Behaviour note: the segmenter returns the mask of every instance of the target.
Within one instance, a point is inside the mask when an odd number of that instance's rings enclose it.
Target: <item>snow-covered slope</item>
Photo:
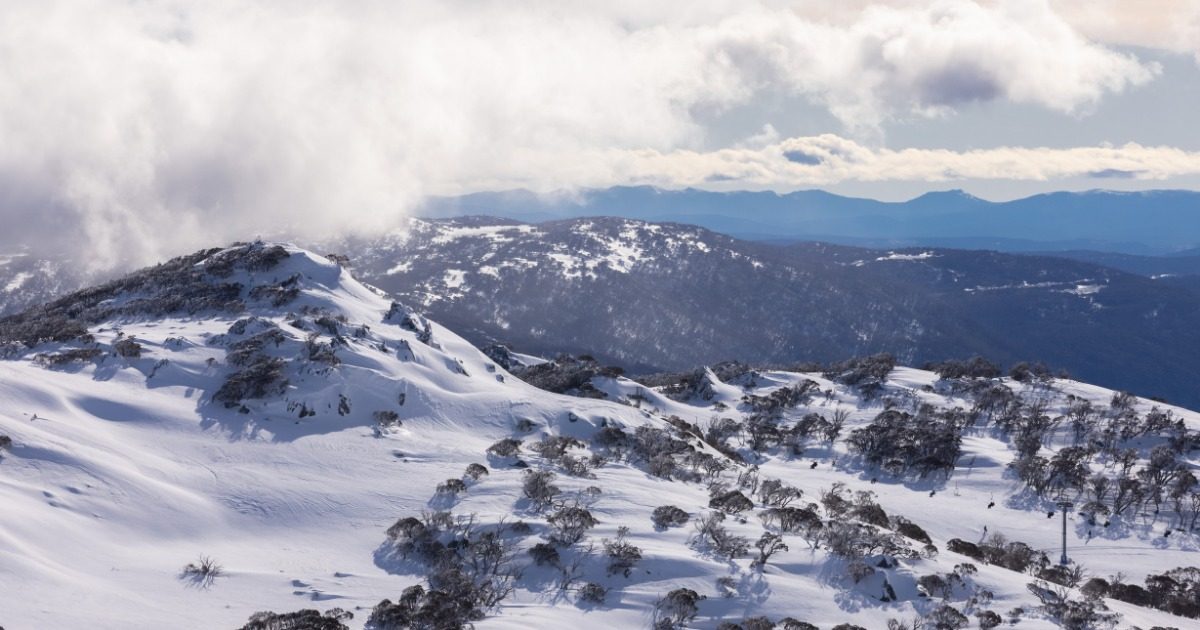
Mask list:
[[[387,531],[400,519],[449,511],[469,537],[507,523],[502,538],[514,565],[527,565],[511,593],[476,623],[480,627],[647,627],[662,596],[683,587],[704,596],[690,625],[705,628],[764,614],[775,621],[787,616],[826,628],[847,622],[873,629],[938,608],[943,598],[920,596],[916,578],[974,561],[978,570],[944,602],[968,611],[1024,609],[1020,628],[1053,627],[1026,586],[1035,578],[948,551],[948,540],[981,541],[985,530],[1049,551],[1059,543],[1058,519],[1046,519],[1047,501],[1031,496],[1004,472],[1014,453],[992,426],[967,426],[952,471],[922,478],[881,472],[849,452],[846,438],[878,416],[886,404],[916,412],[924,402],[939,408],[973,406],[932,373],[899,368],[866,400],[863,390],[812,373],[744,373],[726,383],[709,374],[670,395],[618,377],[592,379],[606,399],[553,395],[516,379],[457,335],[389,301],[331,261],[296,248],[256,244],[200,253],[73,296],[0,326],[0,434],[12,439],[0,463],[0,622],[6,628],[238,628],[256,611],[341,608],[356,615],[347,625],[361,628],[376,605],[425,580],[428,567],[401,555]],[[746,485],[753,467],[760,482],[775,478],[802,491],[801,507],[842,482],[849,492],[872,491],[880,509],[924,527],[940,552],[933,556],[915,541],[896,537],[890,556],[912,555],[855,582],[845,575],[850,562],[792,532],[781,536],[790,549],[755,567],[756,550],[726,558],[703,541],[694,524],[710,513],[710,484]],[[1169,568],[1199,564],[1196,533],[1162,534],[1177,518],[1166,509],[1116,519],[1110,528],[1088,527],[1077,513],[1069,516],[1071,553],[1093,576],[1124,573],[1132,583]],[[689,433],[685,423],[706,427],[713,418],[762,419],[765,396],[797,386],[806,393],[775,407],[773,423],[788,427],[812,413],[846,420],[839,438],[748,449],[745,429],[724,439],[721,449]],[[586,508],[598,522],[576,544],[559,544],[559,566],[534,566],[526,550],[554,535],[550,517],[565,505]],[[1113,392],[1065,380],[1033,385],[995,380],[1025,400],[1044,400],[1044,413],[1056,416],[1083,398],[1107,406]],[[755,504],[726,518],[723,527],[753,543],[766,531],[760,495],[744,488]],[[615,541],[620,526],[642,555],[629,573],[609,574],[603,540]],[[1185,627],[1194,621],[1113,601],[1125,625]],[[556,472],[554,504],[540,510],[524,493],[529,470]],[[663,505],[676,505],[691,515],[686,526],[657,529],[650,514]],[[204,555],[224,567],[212,580],[180,572]],[[565,459],[533,446],[556,436],[575,438]],[[825,505],[813,508],[828,527],[859,518]],[[578,588],[589,581],[610,589],[603,603],[585,603]],[[1046,437],[1046,455],[1069,444],[1069,422]],[[512,457],[487,450],[505,437],[523,441]],[[1171,409],[1193,432],[1200,424],[1196,413]],[[474,462],[489,470],[477,480],[463,473]],[[1143,452],[1159,442],[1150,435],[1132,444]],[[895,592],[895,601],[881,602],[885,580]],[[873,566],[884,560],[878,549],[862,557]],[[578,578],[559,590],[564,573]],[[882,537],[891,529],[863,526]]]

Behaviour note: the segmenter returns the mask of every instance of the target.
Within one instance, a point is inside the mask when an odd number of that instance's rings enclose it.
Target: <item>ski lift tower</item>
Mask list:
[[[1075,506],[1072,502],[1064,500],[1060,500],[1055,503],[1062,515],[1062,552],[1060,558],[1059,565],[1066,566],[1069,562],[1067,552],[1067,514]]]

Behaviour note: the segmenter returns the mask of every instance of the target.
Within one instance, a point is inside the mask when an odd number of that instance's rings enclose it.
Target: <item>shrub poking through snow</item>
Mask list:
[[[979,627],[984,630],[990,630],[1000,625],[1003,621],[1000,615],[990,610],[984,610],[975,613]]]
[[[598,522],[587,509],[577,506],[568,506],[561,509],[547,519],[554,529],[551,541],[563,545],[572,545],[581,540],[587,531],[595,526]]]
[[[436,491],[439,495],[451,496],[455,496],[462,492],[465,492],[467,488],[465,483],[461,479],[453,478],[445,481],[437,486]]]
[[[676,506],[668,505],[656,507],[652,514],[652,520],[655,527],[660,530],[685,525],[689,519],[689,514]]]
[[[694,523],[696,532],[691,544],[705,547],[717,555],[731,559],[743,555],[749,550],[750,544],[748,539],[729,533],[723,524],[726,517],[725,513],[718,511],[713,511],[699,517]]]
[[[759,554],[752,564],[761,567],[765,566],[771,556],[781,552],[785,552],[789,550],[788,546],[783,542],[782,536],[769,532],[765,532],[755,544]]]
[[[550,504],[562,491],[553,483],[556,476],[552,471],[542,471],[526,470],[523,482],[523,492],[526,498],[530,500],[534,506],[540,509]]]
[[[672,630],[683,627],[697,616],[699,611],[698,604],[705,598],[692,589],[681,588],[670,591],[655,604],[653,627],[657,630]]]
[[[181,578],[201,587],[207,587],[212,585],[216,578],[223,575],[223,567],[212,558],[208,556],[201,556],[197,562],[187,564],[181,572]]]
[[[578,589],[579,599],[584,602],[595,605],[600,605],[604,603],[608,593],[608,589],[598,584],[591,582],[587,582]]]
[[[607,571],[610,576],[619,573],[625,577],[629,577],[633,569],[642,557],[641,549],[628,542],[626,538],[629,531],[627,527],[618,527],[616,539],[607,539],[603,541],[605,552],[609,560]]]
[[[284,360],[277,358],[263,356],[241,370],[231,374],[213,396],[213,400],[224,404],[226,408],[238,407],[244,399],[262,398],[275,393],[282,393],[287,384],[283,374]]]
[[[127,337],[119,340],[113,344],[114,351],[119,356],[125,358],[137,358],[141,356],[142,346],[133,337]]]
[[[753,508],[755,504],[740,491],[734,490],[715,495],[710,499],[709,506],[711,508],[718,509],[731,514],[736,514]]]
[[[527,550],[527,552],[537,566],[553,566],[557,567],[560,563],[560,555],[557,547],[551,544],[542,542],[536,544]]]
[[[473,480],[477,481],[481,478],[490,474],[487,468],[481,464],[475,463],[471,463],[466,468],[464,476]]]
[[[932,541],[928,534],[920,527],[911,521],[901,516],[892,516],[892,528],[898,533],[910,539],[927,544],[932,544]]]
[[[522,441],[514,438],[504,438],[491,445],[487,450],[487,453],[499,457],[515,457],[519,452]]]
[[[398,413],[391,410],[380,410],[373,413],[373,418],[378,429],[382,430],[386,430],[400,427],[403,424]]]

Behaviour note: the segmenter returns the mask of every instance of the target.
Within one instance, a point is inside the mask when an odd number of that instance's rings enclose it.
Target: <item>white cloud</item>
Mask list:
[[[946,0],[873,4],[832,12],[826,3],[714,0],[662,2],[558,0],[514,2],[451,0],[308,2],[44,0],[8,4],[0,18],[0,215],[8,240],[83,242],[98,266],[150,260],[191,247],[282,231],[304,237],[385,228],[425,195],[525,185],[540,189],[638,181],[691,182],[700,173],[737,175],[748,183],[795,182],[804,168],[820,170],[822,181],[872,176],[862,163],[782,164],[760,145],[777,140],[766,132],[744,148],[695,154],[706,138],[702,112],[720,112],[768,94],[801,95],[827,107],[845,126],[840,132],[863,139],[892,116],[938,115],[975,100],[1004,100],[1069,112],[1085,111],[1105,96],[1154,79],[1158,67],[1086,40],[1043,0],[1014,0],[998,3]],[[918,174],[882,149],[858,147],[866,155]],[[947,156],[947,168],[966,169],[981,159]],[[1023,168],[999,161],[988,168],[1018,173]]]
[[[611,152],[595,156],[590,171],[605,174],[585,184],[596,187],[632,182],[668,187],[742,187],[787,189],[855,182],[906,181],[949,182],[964,180],[1021,180],[1044,181],[1079,177],[1157,180],[1200,174],[1200,153],[1169,147],[1150,147],[1133,144],[1059,149],[1051,148],[1002,147],[968,151],[914,148],[899,150],[872,147],[836,135],[826,135],[788,139],[760,148],[734,148],[708,152],[686,151],[663,152],[651,151]]]
[[[1193,55],[1200,64],[1200,3],[1195,0],[1139,0],[1135,2],[1128,0],[1052,0],[1051,7],[1086,37],[1108,44],[1146,47]]]

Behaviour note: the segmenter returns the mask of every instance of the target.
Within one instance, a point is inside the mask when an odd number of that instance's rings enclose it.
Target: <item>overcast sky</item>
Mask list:
[[[936,189],[959,188],[996,200],[1056,189],[1200,187],[1200,0],[980,0],[789,2],[770,0],[517,0],[299,1],[41,0],[8,4],[0,14],[0,221],[0,245],[58,243],[88,252],[98,266],[147,261],[189,247],[282,232],[303,236],[387,229],[428,195],[522,187],[542,191],[629,184],[726,189],[821,189],[894,200]]]

